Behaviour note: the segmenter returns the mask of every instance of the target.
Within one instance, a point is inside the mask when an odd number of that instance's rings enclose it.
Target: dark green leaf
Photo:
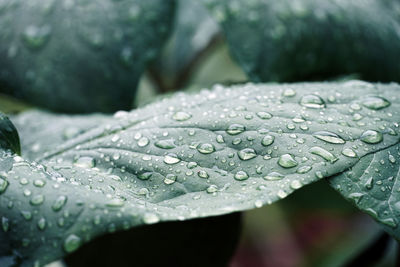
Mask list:
[[[290,81],[319,80],[354,73],[359,74],[362,79],[377,81],[400,81],[400,66],[397,61],[400,56],[400,15],[400,2],[393,0],[343,1],[339,0],[299,0],[295,1],[289,0],[274,1],[266,0],[201,0],[207,4],[213,15],[221,24],[232,52],[235,57],[253,81]]]
[[[399,142],[397,121],[400,117],[398,95],[400,88],[397,84],[377,85],[359,81],[344,83],[313,83],[278,85],[247,84],[225,88],[217,84],[213,90],[193,95],[179,94],[131,112],[119,112],[105,121],[99,121],[98,127],[79,127],[83,132],[60,145],[50,138],[42,155],[30,154],[34,163],[30,163],[19,157],[3,155],[2,160],[8,164],[1,176],[5,188],[0,196],[0,210],[5,222],[2,240],[28,265],[36,261],[44,263],[61,257],[98,236],[144,224],[199,218],[230,213],[254,208],[277,201],[303,186],[320,179],[346,171],[368,155],[393,147]],[[20,124],[22,136],[36,134],[22,129],[30,126],[30,119]],[[50,119],[52,125],[44,126],[57,128],[57,123],[63,124],[63,120]],[[37,113],[36,122],[43,116],[55,116]],[[5,251],[0,251],[0,255],[11,255]]]
[[[0,148],[6,150],[10,149],[13,153],[20,154],[21,154],[21,151],[19,138],[18,133],[16,129],[7,116],[0,112]]]
[[[167,36],[173,19],[175,0],[168,0],[80,1],[76,3],[72,1],[31,1],[28,5],[23,1],[6,0],[0,2],[0,89],[38,105],[57,111],[68,112],[110,112],[122,109],[131,109],[136,86],[146,63],[157,54]]]

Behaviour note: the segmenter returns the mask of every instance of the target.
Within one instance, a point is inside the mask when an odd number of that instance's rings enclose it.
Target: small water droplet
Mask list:
[[[239,171],[234,175],[234,179],[238,180],[239,181],[247,180],[249,178],[248,174],[244,171]]]
[[[392,155],[390,154],[388,157],[388,158],[391,163],[395,163],[396,162],[396,158]]]
[[[357,155],[355,151],[353,149],[349,148],[344,148],[341,153],[345,156],[353,158],[357,157]]]
[[[262,112],[257,112],[256,114],[259,118],[265,120],[270,119],[274,116],[273,115],[267,112],[266,112],[260,111]]]
[[[153,173],[151,172],[145,172],[138,174],[137,177],[142,180],[146,180],[150,179]]]
[[[76,250],[80,247],[81,243],[81,238],[74,234],[70,234],[64,241],[63,247],[66,252],[69,253],[70,253]]]
[[[46,181],[41,179],[37,179],[33,181],[34,186],[35,186],[40,188],[45,186],[46,182]]]
[[[243,149],[239,151],[238,152],[238,156],[240,159],[245,161],[248,160],[255,158],[257,155],[254,149],[250,148],[247,148]]]
[[[85,168],[93,168],[95,165],[95,160],[93,158],[84,156],[85,157],[81,157],[74,162],[74,165],[78,167]]]
[[[322,140],[329,143],[336,144],[344,144],[345,142],[345,140],[338,135],[332,132],[326,131],[318,131],[313,134],[314,137],[318,139]]]
[[[300,174],[304,174],[309,172],[312,168],[313,167],[309,166],[305,165],[307,166],[302,166],[297,169],[296,172]]]
[[[164,157],[164,163],[171,165],[176,164],[180,162],[180,160],[177,156],[176,154],[169,154]]]
[[[320,96],[311,94],[310,95],[306,95],[302,97],[300,101],[300,105],[301,105],[308,108],[318,109],[326,107],[325,102]]]
[[[282,94],[283,96],[288,97],[292,97],[296,95],[296,91],[291,88],[288,88],[284,90]]]
[[[286,168],[290,168],[295,167],[299,164],[297,162],[291,154],[284,154],[282,155],[281,155],[278,161],[278,163],[281,167]]]
[[[217,135],[216,139],[217,143],[224,143],[225,142],[223,136],[221,135]]]
[[[175,183],[175,182],[177,178],[177,176],[173,174],[167,174],[163,182],[168,185]]]
[[[280,190],[277,192],[277,196],[282,199],[286,197],[287,197],[287,193],[282,190]]]
[[[6,179],[0,178],[0,194],[3,194],[6,190],[8,186],[8,181],[4,180]]]
[[[373,184],[373,177],[369,177],[365,183],[364,185],[366,189],[370,190],[371,188],[372,190]]]
[[[125,203],[126,202],[122,199],[118,198],[114,198],[110,200],[106,203],[107,208],[108,207],[122,207]]]
[[[301,188],[302,186],[303,185],[299,182],[301,181],[295,180],[294,180],[290,183],[290,187],[295,190]]]
[[[203,170],[199,170],[201,171],[197,171],[199,172],[197,173],[200,178],[204,178],[205,179],[209,178],[209,176],[207,172]]]
[[[375,144],[380,142],[383,140],[383,136],[382,133],[378,132],[374,130],[365,130],[367,131],[363,132],[360,138],[361,140],[362,141],[368,144]]]
[[[316,155],[321,157],[327,161],[331,163],[333,163],[339,159],[336,157],[330,152],[320,147],[313,147],[311,148],[310,148],[309,152]]]
[[[193,116],[190,114],[185,112],[179,111],[180,112],[176,112],[172,117],[174,120],[179,121],[185,121],[191,118]]]
[[[210,194],[214,193],[218,191],[218,187],[215,185],[210,185],[206,190],[206,192]]]
[[[241,133],[245,131],[246,130],[245,126],[244,126],[240,124],[233,124],[229,126],[226,130],[227,133],[231,135],[236,135]]]
[[[154,143],[155,146],[159,148],[166,149],[172,149],[176,147],[174,143],[174,139],[169,139],[165,140],[159,140]]]
[[[195,162],[188,162],[187,164],[187,168],[190,169],[192,169],[198,166],[199,165]]]
[[[148,145],[149,143],[149,139],[146,137],[141,137],[137,142],[138,146],[140,147],[144,147]]]
[[[47,25],[41,26],[42,27],[31,25],[26,28],[22,34],[22,38],[25,44],[28,48],[36,50],[43,47],[49,39],[49,38],[51,34],[51,27]]]
[[[44,202],[44,196],[40,194],[38,195],[33,196],[31,200],[30,199],[30,204],[35,206],[40,205]]]
[[[143,222],[146,224],[154,224],[159,222],[160,220],[160,219],[156,214],[152,213],[145,213],[143,217]]]
[[[283,174],[276,172],[272,172],[270,173],[265,176],[264,177],[265,180],[272,181],[280,180],[284,178],[285,176]]]
[[[257,208],[261,208],[263,206],[263,202],[261,200],[257,200],[254,202],[254,206]]]
[[[60,211],[66,203],[67,201],[67,196],[62,195],[57,198],[52,206],[52,210],[55,212]]]
[[[209,154],[214,152],[215,150],[215,149],[214,145],[207,143],[202,143],[204,144],[200,144],[197,148],[198,151],[203,154]]]
[[[42,217],[42,219],[41,217],[37,223],[37,225],[38,229],[43,231],[44,230],[46,226],[46,222],[45,218]]]

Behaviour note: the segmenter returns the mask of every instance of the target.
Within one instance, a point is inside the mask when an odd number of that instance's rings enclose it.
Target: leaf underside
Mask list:
[[[3,258],[10,257],[18,258],[26,266],[43,264],[62,257],[98,236],[144,224],[207,217],[251,209],[275,202],[303,186],[323,178],[338,175],[362,164],[375,154],[397,148],[399,141],[398,128],[400,104],[398,98],[400,86],[396,84],[372,84],[360,81],[351,81],[344,83],[309,83],[276,85],[270,84],[252,84],[238,85],[227,88],[217,85],[211,91],[205,90],[196,95],[179,94],[131,112],[118,112],[113,116],[63,117],[34,111],[13,118],[21,137],[23,158],[5,153],[1,158],[1,179],[6,185],[0,196],[2,222],[0,254]],[[399,159],[391,165],[397,170]],[[70,130],[71,125],[76,125],[75,131]],[[53,133],[46,129],[59,129]]]

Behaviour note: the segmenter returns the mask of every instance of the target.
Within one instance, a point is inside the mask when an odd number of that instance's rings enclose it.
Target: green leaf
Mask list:
[[[61,144],[50,141],[42,155],[32,153],[31,163],[19,157],[4,155],[0,157],[4,164],[1,180],[7,185],[0,196],[0,210],[4,221],[1,239],[14,250],[1,250],[0,255],[19,257],[27,266],[37,261],[42,264],[64,256],[96,237],[140,225],[168,221],[184,220],[225,214],[254,208],[277,201],[303,186],[323,178],[344,172],[368,155],[395,146],[399,141],[397,121],[400,117],[398,95],[400,86],[395,84],[384,85],[353,81],[344,83],[313,83],[278,85],[249,84],[232,86],[228,88],[218,85],[211,91],[203,91],[198,94],[179,94],[131,112],[118,112],[108,120],[99,122],[97,127],[84,129],[82,133]],[[35,135],[35,131],[23,131],[24,127],[30,128],[30,119],[20,124],[22,141],[28,135]],[[48,127],[63,123],[54,119]],[[45,115],[37,114],[35,124]]]
[[[400,26],[399,18],[400,2],[392,0],[371,0],[363,2],[332,0],[299,0],[295,1],[289,0],[278,1],[260,0],[202,0],[210,9],[214,17],[220,22],[234,56],[253,81],[295,81],[332,79],[342,75],[357,73],[361,79],[373,81],[399,81],[400,66],[397,61],[400,56],[400,34],[398,30]]]
[[[6,150],[10,149],[13,153],[20,154],[21,154],[20,142],[18,133],[15,127],[11,122],[7,116],[0,112],[0,148]]]
[[[32,1],[27,7],[24,1],[5,0],[0,2],[0,89],[37,105],[57,111],[68,112],[111,112],[121,109],[130,109],[138,81],[147,62],[156,56],[168,34],[173,20],[175,0],[134,0],[114,1],[110,0],[73,2],[69,1]]]
[[[329,181],[332,187],[334,188],[357,207],[370,215],[383,226],[385,230],[398,240],[400,239],[400,228],[398,227],[400,216],[400,200],[399,196],[400,189],[399,180],[400,146],[398,143],[376,153],[365,156],[354,166],[349,170],[339,175],[332,177]]]

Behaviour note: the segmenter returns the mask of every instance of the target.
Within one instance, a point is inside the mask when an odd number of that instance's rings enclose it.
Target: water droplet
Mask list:
[[[241,138],[235,138],[232,142],[233,145],[237,145],[241,143],[242,142]]]
[[[233,124],[229,126],[226,130],[227,133],[231,135],[236,135],[241,133],[245,131],[246,130],[245,126],[244,126],[240,124]]]
[[[247,180],[249,178],[248,174],[244,171],[239,171],[234,175],[234,179],[238,180],[239,181]]]
[[[382,97],[378,96],[366,96],[366,97],[362,99],[362,105],[370,109],[377,110],[379,110],[387,107],[390,106],[391,103],[386,99]]]
[[[188,162],[187,164],[187,168],[192,169],[198,166],[199,165],[195,162]]]
[[[244,160],[249,160],[255,158],[257,155],[254,149],[250,148],[246,148],[244,149],[243,149],[239,151],[238,152],[238,156],[240,159],[246,161]]]
[[[85,168],[93,168],[95,165],[95,161],[94,159],[90,157],[84,157],[86,156],[82,157],[81,157],[75,161],[74,165],[78,167]]]
[[[151,179],[151,177],[153,173],[151,172],[144,172],[142,173],[141,173],[137,175],[139,179],[144,180],[148,180],[150,177]]]
[[[202,143],[204,144],[200,144],[197,148],[198,151],[203,154],[209,154],[214,152],[215,150],[215,149],[214,145],[207,143]]]
[[[201,171],[198,171],[198,176],[201,178],[203,178],[207,179],[209,176],[207,172],[203,170],[199,170]]]
[[[391,218],[387,218],[385,219],[381,219],[380,221],[384,224],[390,227],[395,228],[397,227],[397,221],[396,223],[395,219]]]
[[[282,155],[281,155],[278,161],[278,163],[281,167],[286,168],[291,168],[297,166],[298,164],[297,162],[291,154],[284,154]]]
[[[344,148],[341,153],[345,156],[353,158],[357,157],[357,155],[355,151],[353,149],[349,148]]]
[[[306,95],[302,97],[300,101],[300,105],[305,106],[303,107],[318,109],[326,107],[325,102],[320,96],[311,94],[310,95]]]
[[[8,181],[7,181],[2,178],[0,178],[0,194],[4,193],[6,190],[8,186]]]
[[[138,146],[140,147],[144,147],[148,145],[149,143],[149,139],[146,137],[141,137],[137,142]]]
[[[37,179],[35,180],[34,180],[33,184],[37,187],[44,187],[44,186],[46,183],[47,182],[41,179]]]
[[[55,212],[60,211],[66,203],[67,201],[67,196],[64,196],[62,195],[57,198],[52,206],[52,210]]]
[[[296,95],[296,91],[291,88],[288,88],[284,90],[282,94],[283,96],[288,97],[292,97]]]
[[[81,238],[74,234],[70,234],[64,241],[63,247],[66,252],[69,253],[70,253],[76,250],[80,247],[81,243]]]
[[[214,193],[218,191],[218,187],[215,185],[210,185],[206,190],[206,192],[210,194]]]
[[[359,203],[364,195],[364,193],[355,192],[350,194],[349,193],[349,198],[355,201],[355,203]]]
[[[114,198],[110,200],[106,203],[106,206],[111,207],[122,207],[125,203],[126,202],[122,199],[118,198]]]
[[[265,180],[272,181],[280,180],[284,178],[285,176],[283,174],[276,172],[272,172],[270,173],[265,176],[264,177]]]
[[[313,134],[314,137],[318,139],[322,140],[329,143],[336,144],[344,144],[345,142],[345,140],[343,139],[338,135],[332,132],[324,131],[318,131]]]
[[[2,224],[2,228],[4,232],[7,232],[9,229],[9,219],[5,217],[2,217],[2,221],[1,219]]]
[[[168,164],[170,165],[175,164],[180,162],[180,160],[177,156],[176,154],[169,154],[164,157],[164,163]]]
[[[261,208],[263,206],[263,202],[261,200],[257,200],[254,202],[254,206],[257,208]]]
[[[264,112],[260,111],[262,112],[257,112],[256,114],[259,118],[264,120],[269,119],[270,119],[274,116],[273,115],[267,112]]]
[[[287,195],[287,193],[282,190],[280,190],[277,192],[277,196],[282,199],[286,197]]]
[[[166,149],[172,149],[176,147],[174,143],[174,139],[169,139],[165,140],[159,140],[154,143],[155,146],[159,148]]]
[[[369,177],[364,185],[366,189],[370,190],[371,188],[372,190],[373,184],[373,177]]]
[[[37,26],[31,25],[26,28],[22,34],[22,38],[25,44],[28,48],[33,49],[35,50],[43,47],[49,39],[49,38],[51,34],[51,27],[47,25],[39,27]]]
[[[374,130],[368,130],[364,132],[363,132],[360,138],[361,140],[362,141],[368,144],[375,144],[380,142],[383,140],[383,136],[382,133],[378,132]]]
[[[296,180],[293,180],[290,184],[290,186],[291,188],[296,190],[297,189],[301,188],[302,187],[302,183],[301,185],[300,181]]]
[[[44,196],[40,194],[39,195],[33,196],[31,200],[30,199],[30,204],[33,205],[41,205],[44,201]]]
[[[44,230],[46,226],[46,222],[45,218],[42,217],[42,219],[41,217],[37,223],[37,225],[38,229],[43,231]]]
[[[330,161],[328,162],[333,163],[339,159],[336,157],[330,152],[320,147],[313,147],[308,151],[311,153],[317,155],[321,157],[327,161]]]
[[[156,214],[152,213],[145,213],[143,217],[143,222],[146,224],[154,224],[159,222],[160,220],[160,219]]]
[[[185,121],[191,118],[193,116],[185,112],[179,111],[181,112],[176,112],[172,117],[174,120],[179,121]]]
[[[303,166],[299,167],[296,171],[297,173],[302,174],[308,173],[312,168],[311,166]]]
[[[223,136],[221,135],[217,135],[216,139],[217,143],[224,143],[225,142]]]
[[[177,176],[173,174],[167,174],[163,182],[168,185],[175,183],[175,182],[177,178]]]
[[[23,216],[25,220],[31,220],[32,218],[32,213],[29,211],[21,211],[21,215]]]
[[[388,157],[388,158],[391,163],[395,163],[396,162],[396,158],[392,155],[390,154]]]

